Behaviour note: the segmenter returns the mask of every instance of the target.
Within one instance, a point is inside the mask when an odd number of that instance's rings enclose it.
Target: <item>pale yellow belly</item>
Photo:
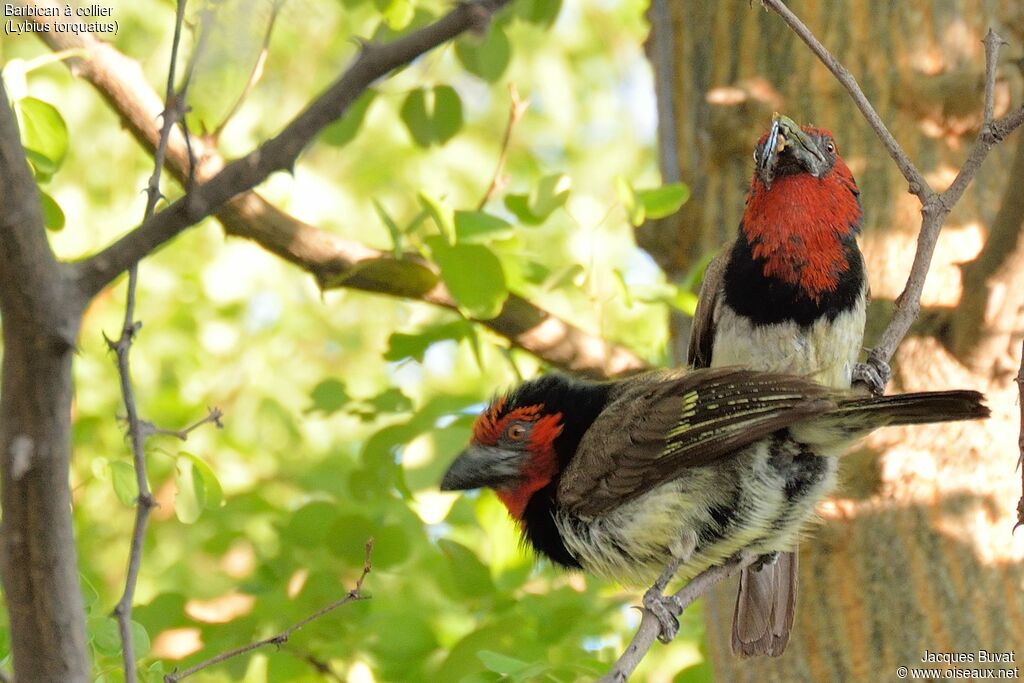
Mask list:
[[[804,328],[792,322],[764,326],[757,326],[723,306],[716,312],[716,332],[712,357],[712,367],[739,365],[762,371],[791,373],[809,377],[822,384],[844,389],[851,385],[853,368],[861,351],[865,318],[865,309],[862,303],[851,310],[840,314],[834,321],[822,320]]]

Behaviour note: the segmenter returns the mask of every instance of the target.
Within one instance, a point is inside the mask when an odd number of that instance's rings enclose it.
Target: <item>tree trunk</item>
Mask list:
[[[894,677],[897,666],[920,666],[924,652],[1012,651],[1024,635],[1024,538],[1010,535],[1021,482],[1015,471],[1019,414],[1014,383],[1024,319],[1024,246],[1018,238],[1024,216],[1019,181],[1007,172],[1019,143],[1012,138],[993,153],[945,227],[925,292],[923,322],[896,355],[894,381],[899,390],[975,388],[986,392],[994,416],[987,422],[881,430],[844,460],[841,488],[821,506],[822,522],[801,547],[800,595],[793,639],[784,657],[737,660],[729,647],[735,580],[718,587],[706,601],[707,639],[718,681],[884,680]],[[646,226],[637,237],[671,276],[679,277],[735,233],[743,208],[753,146],[775,111],[833,130],[841,152],[859,181],[866,219],[862,244],[876,301],[865,345],[869,347],[887,320],[886,307],[901,291],[912,261],[920,207],[890,158],[839,85],[777,16],[745,1],[712,4],[696,1],[652,0],[649,50],[658,89],[661,130],[663,174],[690,183],[694,196],[671,224]],[[984,57],[981,39],[990,24],[1012,44],[1005,52],[1015,57],[1024,49],[1024,9],[1017,1],[849,2],[794,0],[788,5],[853,73],[889,127],[938,191],[950,183],[980,125]],[[1021,100],[1020,73],[1004,64],[997,91],[996,113]],[[962,272],[957,265],[976,257],[990,230],[995,242]]]
[[[83,683],[90,680],[84,617],[72,523],[69,483],[71,380],[72,356],[83,304],[69,270],[57,264],[45,235],[36,185],[29,170],[5,90],[0,82],[0,311],[3,321],[3,358],[0,376],[0,497],[3,515],[0,530],[0,567],[8,613],[15,677],[18,683]]]
[[[8,331],[16,325],[5,324],[0,411],[0,447],[6,456],[2,474],[3,531],[2,536],[2,568],[6,602],[8,607],[15,669],[19,681],[64,682],[89,680],[83,610],[74,543],[68,482],[70,442],[71,350],[53,347],[40,337],[27,338]]]

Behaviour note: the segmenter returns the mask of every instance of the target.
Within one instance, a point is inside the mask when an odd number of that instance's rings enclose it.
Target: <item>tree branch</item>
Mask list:
[[[253,240],[269,251],[313,274],[322,288],[342,287],[418,300],[456,310],[456,303],[439,279],[436,268],[415,254],[396,259],[387,253],[309,225],[271,205],[256,192],[241,193],[216,213],[228,234]],[[480,323],[555,366],[586,376],[605,377],[645,367],[645,363],[625,348],[610,343],[556,317],[519,296],[511,294],[499,316]],[[54,51],[74,49],[87,56],[67,60],[72,72],[88,80],[121,116],[125,125],[144,146],[154,151],[160,134],[155,122],[164,106],[145,79],[136,62],[90,34],[58,33],[51,18],[40,16],[33,19],[50,30],[36,34]],[[181,183],[187,183],[189,164],[185,138],[176,128],[167,143],[167,167]],[[195,138],[196,177],[200,180],[211,178],[225,164],[216,149]],[[31,0],[23,3],[40,9],[53,5],[43,0]]]
[[[1019,458],[1017,465],[1018,470],[1020,470],[1022,479],[1022,495],[1017,506],[1017,520],[1013,528],[1014,533],[1019,526],[1024,526],[1024,343],[1022,341],[1021,362],[1018,374],[1015,380],[1018,387],[1018,399],[1021,418],[1020,419],[1020,430],[1018,442]]]
[[[475,27],[511,0],[475,0],[462,3],[438,21],[385,45],[365,44],[354,62],[341,77],[276,135],[245,156],[230,163],[210,179],[197,186],[166,209],[146,220],[138,227],[102,251],[78,265],[78,278],[83,293],[91,298],[118,275],[188,227],[210,215],[237,194],[253,188],[275,171],[291,171],[299,155],[321,130],[344,114],[348,107],[377,79],[468,29]]]
[[[530,105],[529,99],[522,100],[514,83],[510,83],[509,87],[510,101],[511,99],[509,118],[503,137],[498,159],[492,180],[478,205],[477,209],[482,210],[497,191],[503,187],[506,181],[504,172],[513,131],[515,127],[525,114]]]
[[[107,341],[109,348],[115,352],[121,392],[126,411],[127,428],[137,485],[136,513],[130,545],[128,566],[123,593],[114,610],[122,646],[122,657],[126,683],[135,683],[137,676],[131,621],[134,594],[141,565],[143,545],[150,511],[155,504],[148,482],[145,455],[145,433],[138,413],[130,369],[130,351],[135,335],[142,325],[134,319],[139,264],[134,263],[129,267],[124,322],[117,342]],[[170,132],[183,113],[187,83],[178,97],[174,97],[175,74],[186,0],[178,0],[168,74],[162,128],[154,157],[154,170],[149,180],[143,221],[150,219],[160,196],[160,181]]]
[[[637,632],[626,649],[607,674],[600,679],[598,683],[624,683],[638,666],[662,630],[655,614],[642,607],[642,617]],[[720,565],[709,568],[697,575],[673,595],[679,611],[673,610],[677,618],[689,606],[716,584],[757,560],[758,556],[754,554],[741,554]],[[658,581],[654,587],[660,589]]]
[[[73,346],[77,330],[77,315],[61,315],[72,304],[76,312],[80,309],[79,302],[68,302],[65,297],[63,278],[46,236],[37,187],[21,144],[18,126],[2,80],[0,78],[0,205],[3,209],[0,213],[0,305],[6,324],[17,325],[68,347]]]
[[[922,204],[922,222],[913,264],[905,287],[899,298],[892,318],[876,346],[869,352],[868,361],[877,367],[887,368],[889,362],[919,313],[921,296],[939,234],[946,218],[977,172],[992,147],[1024,122],[1024,106],[997,120],[992,120],[996,69],[999,47],[1006,43],[990,29],[985,37],[986,73],[983,123],[977,139],[952,184],[941,194],[934,191],[889,131],[851,74],[817,39],[807,26],[780,0],[762,0],[764,5],[777,13],[806,44],[844,87],[880,139],[908,182],[910,192],[918,196]]]
[[[164,679],[165,683],[176,683],[198,672],[225,661],[254,650],[271,644],[279,646],[285,644],[293,633],[311,622],[352,601],[369,599],[370,597],[362,594],[362,587],[367,575],[372,571],[371,555],[373,547],[373,539],[369,538],[366,543],[363,569],[353,588],[344,597],[329,604],[303,619],[295,623],[273,636],[247,644],[214,656],[179,673],[177,672],[165,675]]]

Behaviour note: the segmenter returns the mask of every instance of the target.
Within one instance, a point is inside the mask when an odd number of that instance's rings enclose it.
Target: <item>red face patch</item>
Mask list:
[[[562,432],[561,413],[543,414],[544,405],[536,405],[520,407],[504,412],[505,398],[500,398],[476,419],[473,428],[473,440],[481,445],[496,446],[503,435],[507,440],[515,442],[521,440],[516,436],[523,431],[517,428],[523,423],[527,423],[528,428],[521,438],[525,439],[525,449],[528,454],[521,466],[522,479],[513,487],[497,489],[496,493],[514,519],[520,519],[531,496],[550,482],[558,471],[558,460],[555,452],[554,441]]]

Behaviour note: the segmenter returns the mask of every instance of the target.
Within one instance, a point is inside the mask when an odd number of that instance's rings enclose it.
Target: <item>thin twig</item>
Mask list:
[[[499,156],[491,183],[478,205],[477,209],[482,210],[494,195],[506,182],[504,171],[507,160],[512,134],[515,127],[525,114],[530,105],[529,99],[521,99],[517,88],[513,82],[508,85],[511,101],[508,124],[505,129]]]
[[[1022,341],[1021,362],[1018,374],[1015,380],[1018,387],[1018,399],[1020,412],[1021,416],[1020,420],[1021,426],[1018,440],[1019,458],[1017,466],[1021,473],[1022,483],[1022,495],[1017,506],[1017,520],[1013,528],[1014,533],[1018,527],[1024,525],[1024,343]]]
[[[142,421],[142,428],[145,436],[169,436],[177,438],[182,441],[187,441],[189,434],[205,424],[212,423],[219,429],[224,428],[221,419],[224,415],[218,407],[208,408],[207,415],[194,423],[180,430],[172,430],[158,427],[151,423],[146,421]]]
[[[918,196],[922,204],[922,222],[913,264],[904,289],[897,301],[893,316],[877,345],[869,352],[868,361],[882,372],[886,372],[896,349],[906,335],[920,311],[920,299],[941,229],[946,218],[973,178],[992,147],[1024,122],[1024,107],[997,120],[992,120],[996,70],[999,47],[1006,43],[990,29],[985,37],[986,71],[983,124],[979,135],[954,181],[944,192],[938,193],[930,186],[888,129],[849,71],[822,45],[807,26],[780,0],[762,0],[763,4],[779,15],[832,73],[849,94],[883,144],[909,184],[909,191]]]
[[[128,566],[124,591],[114,610],[122,644],[122,655],[126,683],[135,683],[137,677],[131,621],[133,599],[141,564],[143,546],[149,514],[155,504],[148,482],[146,468],[144,442],[146,437],[139,417],[131,378],[129,357],[132,341],[142,324],[134,320],[138,275],[138,262],[129,267],[124,323],[119,340],[107,343],[115,353],[124,404],[138,490],[136,513],[130,545]],[[149,180],[143,222],[151,217],[161,196],[159,188],[169,136],[183,109],[174,94],[175,72],[186,0],[178,0],[167,82],[162,128],[154,159],[154,170]]]
[[[225,128],[238,112],[252,90],[261,78],[269,51],[269,46],[273,30],[284,0],[276,0],[272,3],[271,12],[263,38],[260,50],[244,87],[233,105],[220,123],[210,135],[214,141],[219,140]]]
[[[631,642],[609,672],[599,679],[598,683],[622,683],[626,681],[642,660],[661,632],[661,626],[656,616],[647,609],[642,609],[641,623]],[[724,564],[712,567],[698,574],[674,594],[678,609],[675,616],[681,615],[683,611],[715,585],[758,559],[756,554],[744,553],[731,559]]]
[[[219,654],[189,668],[181,672],[170,673],[164,676],[164,683],[176,683],[200,671],[238,656],[268,645],[274,645],[281,646],[287,642],[292,634],[311,622],[352,601],[369,599],[370,597],[362,594],[363,583],[372,569],[371,555],[374,541],[371,537],[365,544],[364,563],[361,574],[354,586],[345,596],[329,604],[303,619],[295,623],[273,636],[244,645]]]

